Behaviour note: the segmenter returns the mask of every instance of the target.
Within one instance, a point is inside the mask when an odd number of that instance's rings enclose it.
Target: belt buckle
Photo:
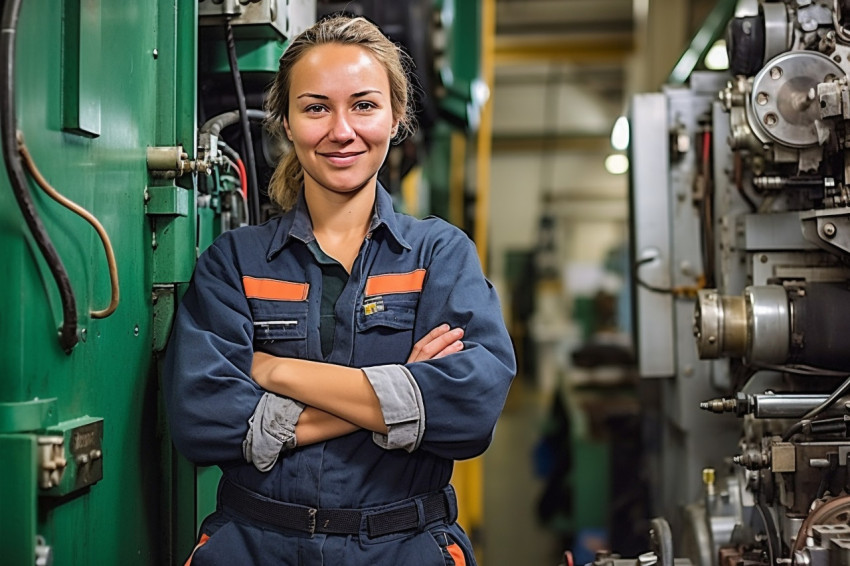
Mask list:
[[[311,537],[315,534],[316,530],[316,520],[317,508],[307,508],[307,531]]]

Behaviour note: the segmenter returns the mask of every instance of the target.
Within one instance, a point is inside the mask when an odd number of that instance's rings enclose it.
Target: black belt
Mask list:
[[[455,509],[454,494],[450,489],[410,499],[384,510],[356,509],[318,509],[296,504],[286,503],[271,499],[236,485],[229,481],[224,481],[219,494],[221,504],[247,519],[259,521],[279,528],[313,534],[317,533],[355,535],[360,534],[362,519],[366,519],[366,532],[370,538],[419,528],[436,521],[448,519]]]

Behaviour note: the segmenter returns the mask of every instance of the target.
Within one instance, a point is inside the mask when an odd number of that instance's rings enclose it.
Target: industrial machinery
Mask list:
[[[423,160],[424,146],[436,124],[450,123],[442,130],[468,132],[481,109],[475,92],[478,52],[463,43],[478,45],[479,34],[454,26],[476,21],[480,3],[369,0],[340,2],[317,0],[160,0],[130,3],[117,0],[7,0],[2,3],[0,119],[4,165],[0,170],[0,253],[5,271],[0,288],[7,302],[0,319],[0,562],[13,566],[38,564],[137,565],[182,563],[193,547],[200,522],[214,508],[219,469],[195,467],[173,450],[159,394],[159,365],[176,307],[191,276],[197,256],[219,233],[272,215],[264,189],[275,161],[287,148],[263,129],[263,97],[287,41],[325,14],[343,9],[370,17],[411,51],[424,95],[431,102],[420,117],[422,135],[393,150],[382,179],[397,197],[405,174]],[[441,44],[433,45],[429,26],[440,29]],[[432,174],[433,186],[449,175]]]
[[[729,72],[693,71],[687,85],[668,85],[659,93],[637,95],[631,105],[634,261],[637,341],[641,376],[655,385],[659,439],[652,464],[653,513],[670,518],[674,553],[698,565],[834,565],[846,563],[850,544],[850,186],[850,2],[836,0],[740,1],[726,31]]]

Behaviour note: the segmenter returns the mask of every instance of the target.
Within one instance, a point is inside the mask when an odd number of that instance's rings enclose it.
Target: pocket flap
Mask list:
[[[360,332],[378,326],[382,326],[400,330],[408,330],[413,328],[415,321],[418,295],[403,296],[399,295],[389,295],[375,298],[366,298],[358,310],[357,317],[357,327]]]
[[[303,339],[307,338],[307,321],[308,307],[306,302],[287,302],[250,300],[253,316],[254,340],[280,340]]]

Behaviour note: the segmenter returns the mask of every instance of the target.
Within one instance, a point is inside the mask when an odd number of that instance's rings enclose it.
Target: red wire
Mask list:
[[[248,196],[247,177],[247,172],[244,164],[242,160],[238,159],[236,163],[238,170],[242,192],[245,199],[247,200]]]

